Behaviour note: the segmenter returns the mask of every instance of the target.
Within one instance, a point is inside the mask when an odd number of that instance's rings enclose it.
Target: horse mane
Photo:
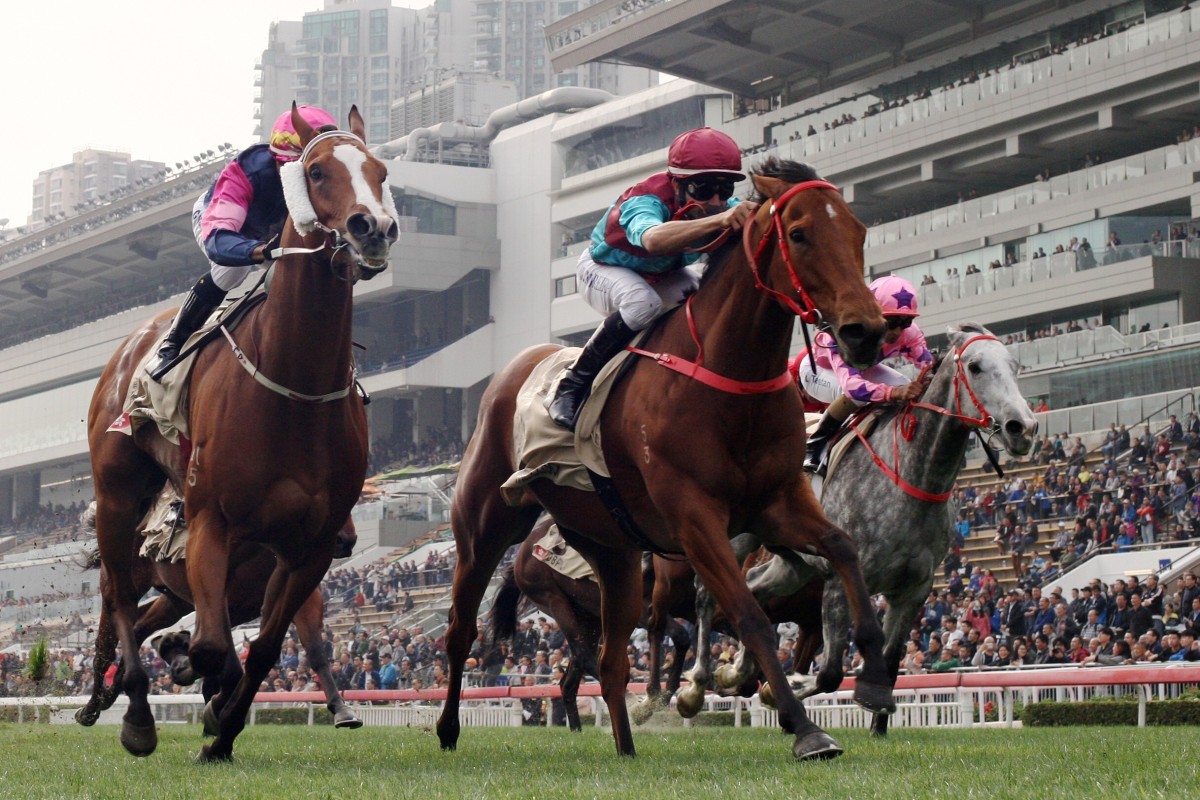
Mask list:
[[[781,159],[775,156],[771,156],[750,170],[751,178],[759,176],[773,178],[792,184],[822,179],[814,166],[807,163]],[[749,199],[761,203],[767,198],[756,189]]]
[[[774,178],[792,184],[821,179],[815,168],[807,163],[780,159],[775,156],[771,156],[750,170],[751,179],[756,176]],[[740,235],[733,235],[720,247],[710,253],[707,266],[700,282],[701,287],[709,280],[710,276],[717,274],[732,252],[737,252],[742,240]],[[761,203],[768,199],[751,182],[751,192],[744,200]]]

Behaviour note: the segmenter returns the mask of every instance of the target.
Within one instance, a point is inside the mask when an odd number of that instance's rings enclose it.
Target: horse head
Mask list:
[[[748,254],[761,288],[806,322],[825,325],[836,339],[843,358],[854,367],[866,368],[877,363],[886,329],[881,309],[864,282],[864,257],[865,225],[857,219],[835,186],[822,180],[810,165],[770,158],[750,172],[762,203],[752,230],[746,231]],[[771,242],[776,243],[768,264],[765,253]],[[750,236],[758,236],[755,250]]]
[[[365,144],[363,119],[354,105],[349,114],[350,131],[327,128],[315,131],[298,112],[293,102],[292,119],[304,150],[298,160],[280,167],[285,196],[294,228],[303,237],[319,230],[326,235],[325,245],[333,248],[335,258],[342,252],[349,253],[353,278],[369,279],[386,269],[389,250],[398,237],[398,215],[387,181],[387,169],[384,163],[369,152]]]
[[[1019,388],[1017,380],[1018,364],[1007,348],[983,326],[969,322],[947,327],[950,349],[938,371],[938,381],[943,384],[939,392],[948,408],[960,415],[971,419],[1000,438],[1009,452],[1016,455],[1026,455],[1031,449],[1037,433],[1038,424]],[[947,360],[953,366],[953,370],[945,370]]]

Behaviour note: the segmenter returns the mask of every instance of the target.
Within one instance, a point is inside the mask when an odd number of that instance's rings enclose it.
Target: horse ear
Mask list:
[[[779,179],[752,173],[751,177],[757,190],[763,195],[772,199],[776,199],[782,195],[789,185]]]
[[[358,110],[356,105],[352,105],[349,114],[350,131],[361,140],[365,142],[365,125],[362,117]]]
[[[315,133],[313,129],[298,111],[297,103],[293,101],[291,113],[291,118],[293,126],[300,137],[301,150],[315,137]]]

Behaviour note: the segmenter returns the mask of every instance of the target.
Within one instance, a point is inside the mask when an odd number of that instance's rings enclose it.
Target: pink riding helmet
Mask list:
[[[888,275],[876,279],[870,285],[870,289],[879,303],[885,316],[908,316],[915,317],[919,316],[916,292],[911,283],[896,275]]]
[[[288,162],[296,160],[302,152],[300,137],[292,123],[290,109],[279,116],[273,126],[269,141],[269,147],[278,162]],[[336,126],[336,122],[329,113],[320,108],[311,106],[298,106],[298,110],[302,118],[315,130],[325,126]]]

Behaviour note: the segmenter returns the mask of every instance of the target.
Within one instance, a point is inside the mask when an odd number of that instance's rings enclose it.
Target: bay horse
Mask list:
[[[165,562],[138,555],[135,559],[135,587],[143,594],[152,587],[162,593],[139,606],[134,633],[139,645],[154,632],[174,625],[195,608],[187,582],[185,561]],[[301,606],[294,620],[298,636],[306,652],[310,666],[317,675],[336,728],[357,728],[363,725],[340,695],[329,666],[321,636],[324,619],[324,603],[321,592],[317,588]],[[260,617],[265,588],[275,565],[275,557],[270,551],[247,543],[231,560],[234,566],[228,585],[239,588],[229,596],[229,614],[232,627],[247,623]],[[191,637],[187,631],[164,635],[156,648],[161,658],[169,665],[173,683],[182,686],[190,685],[196,679],[186,651]],[[120,693],[125,659],[121,660],[111,687],[98,677],[86,705],[77,710],[75,720],[85,727],[94,725],[101,712],[111,707]],[[116,658],[116,632],[106,608],[102,606],[97,629],[93,674],[102,677]],[[339,533],[339,557],[349,556],[356,537],[352,520],[348,520]],[[219,687],[216,678],[204,678],[204,698],[210,699]],[[207,707],[205,717],[206,732],[216,733],[215,709]],[[100,568],[99,552],[93,550],[85,567]]]
[[[641,551],[682,552],[728,612],[733,626],[763,664],[767,679],[779,689],[781,726],[795,735],[793,754],[799,759],[836,757],[842,748],[810,720],[786,687],[768,620],[753,600],[727,539],[747,531],[781,552],[807,551],[827,557],[846,586],[856,622],[856,637],[869,665],[855,696],[867,709],[894,710],[881,637],[851,539],[827,519],[801,470],[805,436],[800,398],[787,377],[787,361],[796,316],[828,326],[848,362],[865,367],[877,359],[885,327],[880,308],[862,280],[865,230],[837,190],[807,165],[770,158],[751,173],[761,204],[736,240],[714,251],[699,288],[682,310],[659,321],[637,351],[657,355],[636,358],[605,404],[599,423],[604,459],[631,526],[618,524],[595,493],[554,485],[548,478],[533,479],[513,506],[507,504],[499,488],[517,469],[512,436],[517,393],[538,362],[561,349],[553,344],[527,348],[496,374],[482,397],[476,428],[463,457],[451,513],[458,555],[446,641],[450,675],[448,698],[436,727],[442,749],[455,749],[460,733],[459,711],[463,666],[475,636],[480,599],[505,550],[526,537],[544,508],[553,516],[564,536],[591,564],[601,586],[602,622],[601,683],[618,755],[635,754],[624,697],[628,674],[626,642],[641,613]]]
[[[912,625],[933,584],[935,572],[947,553],[953,531],[954,508],[947,502],[965,459],[969,438],[976,431],[988,434],[1015,455],[1027,455],[1036,439],[1037,423],[1017,384],[1018,364],[1005,346],[984,328],[971,322],[949,328],[949,354],[940,360],[922,397],[884,414],[866,434],[852,421],[849,433],[861,441],[849,448],[822,486],[821,501],[829,517],[854,537],[868,590],[886,597],[884,655],[893,687]],[[852,620],[846,596],[825,561],[805,555],[798,561],[775,558],[750,574],[751,590],[761,602],[772,596],[811,591],[823,584],[823,633],[826,655],[815,681],[806,681],[800,697],[836,690],[843,677],[842,656]],[[727,690],[740,684],[753,666],[738,659],[727,671],[717,670],[716,683]],[[888,717],[876,714],[872,722],[872,733],[886,736]]]
[[[352,107],[349,131],[313,130],[293,107],[292,119],[304,148],[299,160],[281,167],[290,210],[267,299],[248,311],[229,337],[234,347],[208,347],[196,356],[189,392],[190,448],[172,445],[151,425],[141,425],[130,435],[107,431],[121,413],[131,377],[172,320],[166,311],[133,332],[117,349],[99,380],[87,418],[97,509],[97,537],[106,589],[104,600],[124,653],[137,653],[136,529],[148,503],[170,479],[185,501],[187,582],[195,603],[196,623],[188,654],[201,676],[221,676],[219,734],[198,754],[199,761],[228,760],[261,680],[277,659],[286,629],[331,564],[338,532],[360,494],[367,466],[367,426],[363,402],[354,389],[351,318],[353,285],[383,271],[398,229],[385,166],[366,149],[362,116]],[[264,591],[260,636],[251,647],[243,670],[234,652],[228,605],[233,558],[245,543],[270,549],[277,561]],[[158,742],[147,699],[148,679],[137,658],[128,658],[120,686],[131,701],[121,731],[121,742],[134,756],[150,755]]]
[[[543,514],[529,536],[520,546],[510,569],[504,570],[488,622],[488,642],[493,648],[500,640],[514,636],[523,597],[557,622],[569,646],[569,662],[559,683],[569,729],[577,732],[582,729],[577,706],[578,687],[586,674],[599,678],[599,650],[601,634],[601,601],[599,584],[590,577],[577,578],[569,577],[535,556],[535,550],[551,529],[554,520]],[[643,559],[643,606],[646,612],[640,622],[650,631],[651,665],[646,696],[657,699],[662,691],[659,675],[663,635],[670,635],[673,644],[674,660],[666,680],[666,698],[679,688],[684,660],[690,643],[689,632],[668,613],[660,614],[661,623],[649,620],[651,594],[660,591],[656,581],[658,561],[671,566],[680,565],[689,570],[685,562],[672,561]],[[694,590],[674,598],[673,607],[689,614],[695,603]],[[661,604],[672,602],[664,595]]]

